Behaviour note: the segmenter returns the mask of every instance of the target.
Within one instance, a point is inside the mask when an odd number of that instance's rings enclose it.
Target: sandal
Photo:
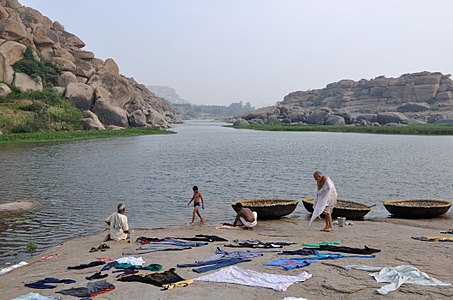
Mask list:
[[[92,252],[96,252],[99,250],[97,248],[93,247],[89,250],[90,254]]]

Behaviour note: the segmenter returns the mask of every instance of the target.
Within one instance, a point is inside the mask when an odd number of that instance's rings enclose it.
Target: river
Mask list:
[[[211,121],[189,121],[184,124],[175,126],[176,135],[156,135],[109,139],[99,139],[61,143],[19,144],[0,145],[0,203],[20,199],[38,202],[41,206],[35,211],[19,214],[2,214],[0,222],[0,264],[9,261],[17,261],[28,258],[24,248],[29,239],[35,240],[39,251],[68,238],[94,233],[104,228],[104,220],[121,201],[127,205],[127,214],[132,228],[153,228],[190,223],[192,208],[186,206],[192,195],[192,185],[198,185],[206,201],[206,208],[202,213],[209,226],[233,220],[234,212],[229,205],[231,201],[242,199],[267,198],[300,199],[314,195],[316,187],[312,174],[317,169],[330,176],[336,184],[340,199],[348,199],[377,205],[367,217],[388,215],[381,202],[392,199],[453,199],[453,136],[415,136],[309,132],[270,132],[233,129],[222,127],[222,123]],[[308,216],[301,203],[292,216]]]

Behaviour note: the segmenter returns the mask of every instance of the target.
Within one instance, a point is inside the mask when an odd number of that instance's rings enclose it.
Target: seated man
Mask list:
[[[112,213],[105,221],[109,226],[109,234],[106,238],[106,240],[112,239],[116,241],[123,240],[127,239],[127,234],[129,231],[128,220],[124,213],[126,208],[124,204],[118,204],[118,212]]]
[[[257,214],[256,212],[252,212],[249,208],[244,208],[241,203],[238,203],[237,206],[239,209],[235,220],[233,224],[233,226],[237,226],[239,221],[242,225],[248,228],[252,228],[256,226],[257,224]]]

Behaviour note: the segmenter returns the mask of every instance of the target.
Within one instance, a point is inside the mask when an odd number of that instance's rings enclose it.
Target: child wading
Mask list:
[[[187,205],[190,206],[189,205],[193,200],[194,202],[194,207],[191,224],[193,224],[195,220],[195,216],[196,214],[199,216],[201,225],[202,224],[204,224],[204,221],[199,211],[199,206],[201,206],[204,211],[204,201],[202,196],[197,186],[194,186],[193,189],[193,194],[192,198],[188,203]]]

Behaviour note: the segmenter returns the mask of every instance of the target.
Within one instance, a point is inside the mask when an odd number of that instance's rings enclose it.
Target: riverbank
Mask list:
[[[360,133],[387,134],[416,135],[453,135],[453,125],[441,124],[412,125],[402,126],[342,126],[320,125],[285,124],[252,124],[247,126],[237,126],[229,125],[225,126],[238,129],[249,129],[265,131],[306,131],[329,132]]]
[[[0,144],[13,143],[42,142],[57,142],[103,138],[111,138],[143,135],[166,134],[174,134],[175,132],[167,130],[161,130],[157,128],[128,128],[130,129],[114,130],[79,131],[75,131],[57,132],[53,131],[29,133],[7,134],[0,135]]]
[[[236,266],[261,272],[285,275],[295,275],[305,271],[313,275],[308,280],[291,285],[286,292],[278,292],[270,289],[231,284],[194,281],[191,285],[166,291],[151,285],[133,282],[120,282],[115,279],[116,274],[111,270],[103,272],[109,276],[105,279],[116,286],[114,290],[96,297],[96,299],[280,299],[286,297],[302,297],[308,299],[383,299],[376,291],[385,284],[376,282],[366,271],[346,270],[341,266],[354,265],[364,265],[382,267],[404,265],[411,265],[439,280],[453,283],[450,263],[453,259],[453,243],[441,242],[427,242],[410,239],[414,236],[441,236],[440,231],[451,230],[453,216],[449,213],[441,217],[427,220],[403,220],[391,218],[370,219],[366,221],[354,221],[353,225],[340,228],[336,227],[331,234],[318,231],[324,225],[321,219],[309,228],[307,218],[287,218],[271,221],[262,221],[252,230],[236,230],[216,229],[217,224],[179,226],[160,229],[135,230],[135,237],[143,236],[160,238],[169,236],[192,237],[197,234],[217,235],[226,238],[230,242],[218,242],[182,251],[155,252],[136,256],[143,257],[147,264],[154,263],[163,264],[163,271],[176,267],[176,273],[185,279],[191,279],[214,272],[199,274],[194,272],[189,268],[178,268],[175,264],[188,263],[205,259],[213,255],[217,247],[230,251],[248,250],[222,247],[236,239],[256,239],[264,241],[281,241],[298,243],[282,249],[293,250],[302,248],[301,243],[310,243],[326,241],[340,241],[342,246],[359,247],[367,246],[380,249],[375,258],[347,258],[317,261],[303,268],[286,271],[279,267],[264,266],[264,263],[283,257],[274,253],[265,253],[260,257],[253,258],[251,262],[242,263]],[[8,299],[31,292],[39,292],[43,295],[62,296],[54,291],[70,288],[86,286],[88,281],[84,278],[98,272],[101,266],[82,270],[67,270],[67,267],[91,262],[99,258],[109,257],[116,259],[123,256],[122,252],[133,251],[136,247],[124,241],[118,242],[106,242],[111,247],[104,252],[89,252],[90,248],[100,246],[106,233],[104,231],[94,235],[68,240],[32,258],[27,266],[12,271],[0,277],[1,299]],[[408,285],[404,284],[396,291],[392,292],[387,296],[393,299],[447,299],[453,297],[453,287]],[[78,281],[73,284],[60,284],[53,290],[36,290],[24,287],[24,283],[34,282],[46,277],[69,278]],[[75,299],[64,295],[62,299]],[[47,256],[52,258],[42,259]]]

